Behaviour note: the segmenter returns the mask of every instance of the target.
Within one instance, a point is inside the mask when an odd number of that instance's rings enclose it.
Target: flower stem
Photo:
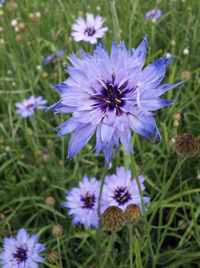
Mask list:
[[[132,230],[133,226],[130,222],[128,225],[129,231],[129,247],[130,261],[130,268],[133,268],[132,253]]]
[[[106,264],[106,262],[111,250],[111,248],[113,244],[115,236],[115,234],[113,231],[110,237],[109,243],[106,250],[106,254],[102,265],[101,268],[104,268]]]
[[[117,44],[120,43],[121,39],[120,37],[119,26],[117,14],[115,6],[115,0],[110,0],[110,5],[111,13],[113,17],[114,31],[116,39],[116,42]]]
[[[59,267],[62,268],[62,262],[61,255],[60,246],[59,237],[57,237],[57,245],[58,249],[59,261]]]

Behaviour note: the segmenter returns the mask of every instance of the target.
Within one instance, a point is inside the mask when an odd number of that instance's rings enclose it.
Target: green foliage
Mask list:
[[[23,0],[18,3],[18,10],[10,12],[5,4],[2,9],[4,13],[0,18],[0,25],[4,30],[0,35],[5,40],[5,44],[0,44],[0,212],[6,216],[7,221],[0,219],[0,246],[3,242],[3,238],[9,235],[8,221],[14,236],[19,228],[26,228],[31,234],[37,232],[40,236],[40,242],[47,244],[47,251],[40,256],[44,256],[50,250],[57,250],[56,238],[51,235],[51,229],[55,221],[51,209],[45,205],[45,198],[50,195],[56,199],[55,211],[59,224],[63,226],[64,231],[61,241],[61,254],[63,261],[63,267],[101,267],[105,254],[107,259],[106,267],[129,267],[129,246],[128,231],[126,227],[117,234],[111,253],[107,254],[109,235],[102,225],[98,231],[85,228],[80,224],[74,227],[66,209],[61,208],[60,203],[65,201],[65,191],[77,186],[84,174],[101,179],[105,169],[104,154],[99,154],[97,158],[91,151],[95,144],[95,136],[71,161],[66,159],[70,134],[60,138],[51,130],[68,119],[69,115],[50,112],[36,111],[34,116],[25,120],[15,113],[14,103],[28,97],[32,94],[36,96],[42,95],[51,105],[58,101],[60,97],[57,91],[51,87],[53,83],[59,84],[69,76],[64,70],[63,62],[69,63],[67,54],[76,53],[82,48],[91,53],[94,46],[81,42],[77,43],[70,39],[71,25],[78,16],[79,11],[99,14],[106,19],[105,25],[110,28],[103,38],[106,49],[110,51],[113,40],[112,16],[110,12],[109,0],[93,1],[86,0],[74,1],[70,0],[28,1]],[[200,228],[199,165],[199,155],[186,161],[176,174],[170,187],[165,196],[163,194],[179,158],[169,144],[169,140],[185,132],[191,133],[200,138],[199,130],[200,126],[200,78],[199,74],[200,50],[200,12],[198,0],[178,1],[161,1],[157,7],[163,11],[163,17],[156,21],[156,24],[144,20],[145,13],[154,8],[155,1],[116,0],[116,7],[121,35],[128,48],[138,46],[144,36],[148,33],[148,48],[145,66],[168,52],[175,55],[162,82],[176,83],[180,81],[182,70],[190,70],[191,79],[179,87],[168,92],[164,98],[170,99],[178,97],[172,106],[166,107],[156,113],[155,118],[163,139],[161,145],[157,146],[138,134],[132,133],[132,144],[139,174],[143,174],[148,195],[152,200],[146,213],[148,225],[144,226],[144,218],[133,228],[133,267],[199,267]],[[126,169],[132,169],[131,157],[127,156],[124,148],[120,147],[118,154],[111,160],[112,166],[108,171],[109,175],[115,173],[116,167],[124,165]],[[26,24],[26,30],[22,34],[23,42],[18,44],[15,39],[17,34],[11,26],[11,20],[16,19]],[[47,65],[42,64],[44,57],[62,48],[67,52],[61,59]],[[182,115],[177,129],[173,125],[173,115],[176,111]],[[177,229],[179,219],[185,219],[188,225],[185,231]],[[50,162],[44,163],[42,152],[44,148],[49,148]],[[30,23],[28,15],[40,11],[41,17]],[[47,262],[39,267],[58,267]],[[189,47],[189,54],[184,56],[182,50]],[[48,78],[43,78],[43,72],[48,72]],[[170,45],[173,39],[176,46]],[[38,71],[37,66],[41,66],[42,70]]]

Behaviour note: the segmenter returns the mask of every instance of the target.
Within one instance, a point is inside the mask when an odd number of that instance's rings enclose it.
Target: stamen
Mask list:
[[[119,117],[121,114],[118,107],[116,107],[118,115]]]
[[[116,98],[114,99],[119,103],[121,103],[121,101]]]

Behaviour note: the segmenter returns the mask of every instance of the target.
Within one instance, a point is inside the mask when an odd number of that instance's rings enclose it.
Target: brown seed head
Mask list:
[[[102,221],[107,230],[112,231],[120,231],[124,226],[125,220],[125,216],[123,212],[119,207],[115,206],[109,206],[104,212],[102,216]]]
[[[173,119],[174,120],[180,121],[181,116],[179,112],[176,112],[175,114],[174,112]]]
[[[42,75],[44,79],[47,79],[48,77],[48,73],[47,72],[43,72]]]
[[[63,229],[61,225],[57,224],[55,224],[52,228],[52,230],[51,231],[53,236],[56,237],[60,237],[62,234],[63,233]]]
[[[50,207],[54,207],[55,203],[55,199],[51,196],[48,196],[45,200],[46,205]]]
[[[125,218],[127,222],[133,224],[133,223],[137,223],[140,220],[141,216],[141,211],[139,206],[135,204],[131,204],[129,205],[128,205],[126,209],[124,215],[125,213]]]
[[[178,155],[184,157],[192,157],[197,154],[197,153],[199,149],[199,142],[197,138],[192,134],[188,133],[184,133],[178,137],[177,138],[175,144],[175,150]]]
[[[58,255],[57,251],[54,251],[52,250],[48,252],[47,257],[48,262],[52,263],[56,263],[58,260]]]
[[[179,220],[178,223],[178,228],[182,230],[186,229],[188,225],[186,220]]]
[[[21,43],[23,41],[23,37],[19,34],[17,35],[16,36],[15,40],[19,43]]]
[[[29,17],[30,22],[35,22],[36,17],[35,14],[31,13],[30,12]]]
[[[191,77],[191,75],[189,71],[188,70],[184,70],[181,75],[181,80],[184,81],[189,81]]]
[[[18,28],[20,32],[24,32],[26,28],[26,26],[24,22],[19,22],[18,24]]]

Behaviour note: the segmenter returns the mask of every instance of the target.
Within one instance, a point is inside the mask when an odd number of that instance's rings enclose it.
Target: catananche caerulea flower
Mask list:
[[[23,99],[22,103],[17,102],[15,105],[18,109],[16,112],[17,114],[21,114],[22,119],[23,118],[27,118],[28,116],[32,116],[34,113],[35,109],[40,109],[38,110],[44,109],[44,106],[42,106],[48,102],[48,100],[46,100],[42,99],[42,96],[37,97],[35,98],[32,94],[31,97],[28,99]]]
[[[101,150],[105,153],[105,159],[108,167],[111,157],[117,153],[119,145],[119,138],[127,153],[134,153],[130,143],[131,139],[131,133],[130,129],[152,140],[152,134],[157,138],[162,140],[154,118],[154,114],[151,112],[172,104],[174,100],[165,100],[158,97],[183,82],[173,85],[165,83],[160,84],[165,74],[166,68],[173,58],[166,61],[166,56],[157,60],[142,70],[145,59],[147,43],[146,36],[142,42],[136,50],[132,48],[127,51],[124,41],[117,46],[115,39],[113,43],[110,57],[102,42],[95,48],[93,56],[86,53],[82,50],[80,52],[82,59],[73,54],[69,59],[74,67],[68,66],[69,78],[59,85],[53,85],[62,95],[61,100],[45,110],[56,110],[56,113],[72,113],[72,117],[67,121],[54,129],[63,128],[59,131],[58,136],[62,136],[74,132],[69,143],[68,158],[71,158],[78,153],[89,140],[96,131],[96,145],[94,149],[97,156]],[[112,149],[115,144],[115,151],[112,156]]]
[[[5,4],[5,0],[0,0],[0,3]]]
[[[43,60],[44,62],[44,64],[48,64],[56,57],[63,56],[65,54],[65,50],[63,49],[59,49],[57,52],[49,55]]]
[[[89,42],[92,44],[98,43],[97,42],[97,38],[102,38],[107,30],[110,28],[106,27],[101,28],[104,22],[104,21],[100,15],[97,15],[94,19],[94,15],[91,13],[92,14],[87,14],[86,23],[82,17],[78,17],[78,18],[76,21],[77,23],[72,24],[72,30],[76,31],[71,33],[71,34],[76,42],[83,40],[84,41]]]
[[[158,9],[157,10],[153,9],[154,10],[148,11],[145,15],[145,20],[148,20],[149,18],[153,18],[151,19],[155,18],[157,20],[162,17],[162,11]]]
[[[79,188],[73,188],[69,191],[66,191],[66,196],[67,194],[66,201],[68,201],[61,204],[62,207],[66,207],[70,209],[68,213],[69,215],[73,215],[73,220],[72,224],[75,225],[79,222],[83,224],[87,227],[89,228],[93,227],[97,228],[98,226],[98,212],[97,214],[98,206],[98,201],[101,183],[101,181],[97,181],[94,177],[89,180],[87,175],[84,175],[83,180],[83,182],[79,181]]]
[[[107,175],[105,178],[105,182],[103,188],[101,200],[101,204],[100,211],[102,213],[110,206],[117,206],[120,208],[124,211],[125,211],[126,207],[131,204],[135,204],[139,206],[142,212],[142,204],[140,195],[139,190],[136,179],[131,180],[131,170],[127,170],[126,172],[124,167],[117,167],[116,174],[111,175]],[[146,179],[141,175],[140,174],[139,179],[142,191],[146,188],[145,187],[143,183]],[[150,198],[145,196],[143,196],[144,203],[148,203],[150,202]]]
[[[0,258],[1,260],[0,265],[3,265],[2,268],[26,268],[24,267],[31,268],[36,268],[39,266],[35,263],[37,262],[42,263],[46,260],[38,255],[38,254],[45,250],[45,245],[38,243],[39,238],[37,234],[33,234],[30,238],[29,233],[27,233],[25,229],[20,229],[18,232],[17,237],[13,236],[9,238],[4,238],[4,242],[3,247],[4,252],[0,253]]]

